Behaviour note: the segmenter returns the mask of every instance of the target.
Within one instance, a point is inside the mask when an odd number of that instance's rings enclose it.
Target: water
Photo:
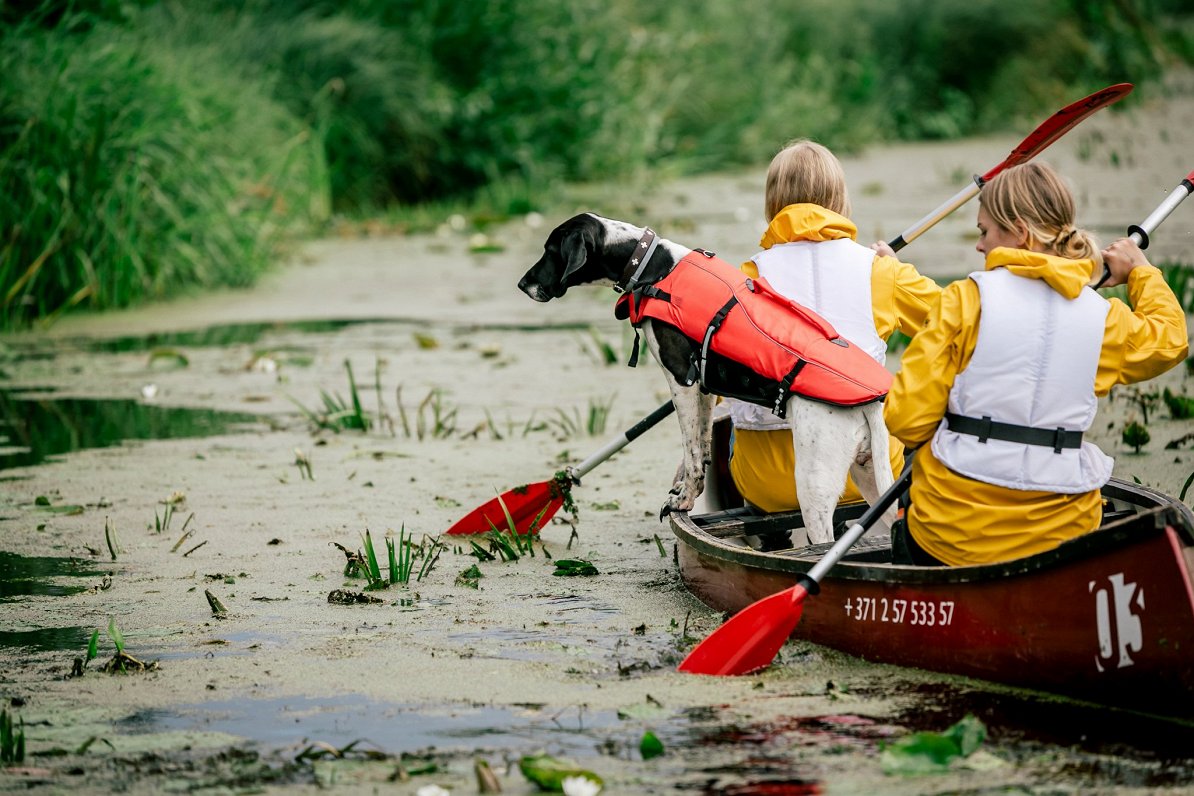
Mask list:
[[[0,391],[0,470],[39,464],[50,457],[84,449],[116,446],[127,440],[170,439],[220,435],[260,423],[260,417],[252,414],[202,409],[167,407],[131,400],[108,400],[54,397],[34,390]]]
[[[21,601],[24,597],[63,596],[79,593],[90,587],[103,573],[90,562],[74,558],[48,557],[28,557],[0,551],[0,604]],[[6,622],[0,630],[0,647],[33,651],[79,650],[85,648],[91,631],[83,627],[50,627],[12,630]]]
[[[180,731],[222,732],[255,741],[270,750],[322,741],[338,748],[365,738],[367,745],[394,754],[410,754],[434,748],[439,751],[454,749],[474,753],[490,750],[517,750],[528,754],[541,748],[560,756],[595,756],[600,738],[623,724],[614,713],[571,710],[564,714],[543,711],[532,705],[515,708],[480,705],[430,706],[381,702],[359,695],[319,697],[296,696],[272,699],[217,701],[137,712],[116,723],[118,731],[134,734]]]
[[[51,557],[29,557],[0,551],[0,603],[13,601],[26,596],[63,596],[82,592],[91,584],[73,583],[70,579],[93,579],[102,575],[103,571],[96,568],[91,562],[75,558]]]

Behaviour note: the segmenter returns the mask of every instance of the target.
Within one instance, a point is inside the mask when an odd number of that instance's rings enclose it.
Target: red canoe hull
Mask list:
[[[885,541],[865,539],[823,579],[820,593],[805,600],[803,617],[792,635],[873,661],[979,678],[1170,715],[1194,715],[1194,521],[1189,509],[1165,495],[1115,481],[1107,489],[1120,507],[1136,512],[1049,553],[1021,561],[985,567],[925,568],[892,565]],[[750,548],[723,527],[708,534],[699,527],[704,518],[674,517],[680,573],[691,591],[708,606],[732,613],[789,586],[821,556],[816,548],[766,553]]]

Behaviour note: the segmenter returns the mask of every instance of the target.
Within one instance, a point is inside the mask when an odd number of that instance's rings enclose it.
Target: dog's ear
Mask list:
[[[590,249],[595,247],[595,241],[591,233],[587,229],[579,228],[568,233],[564,238],[561,250],[566,262],[565,270],[560,280],[566,284],[569,277],[583,266],[587,261]]]

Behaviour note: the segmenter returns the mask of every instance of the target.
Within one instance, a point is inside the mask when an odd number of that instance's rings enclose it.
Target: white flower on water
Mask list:
[[[450,796],[450,791],[435,784],[420,787],[416,792],[416,796]]]
[[[601,791],[602,787],[599,783],[586,777],[580,776],[565,777],[562,783],[562,789],[565,796],[596,796]]]

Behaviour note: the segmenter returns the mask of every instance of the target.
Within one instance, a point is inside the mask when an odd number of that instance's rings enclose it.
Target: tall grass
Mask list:
[[[310,134],[257,87],[223,68],[217,50],[168,50],[162,43],[128,27],[100,24],[82,34],[24,26],[5,32],[0,42],[0,210],[0,327],[13,327],[32,317],[51,317],[70,306],[117,307],[174,294],[188,286],[244,285],[268,265],[284,230],[319,213],[321,157],[310,145]]]

